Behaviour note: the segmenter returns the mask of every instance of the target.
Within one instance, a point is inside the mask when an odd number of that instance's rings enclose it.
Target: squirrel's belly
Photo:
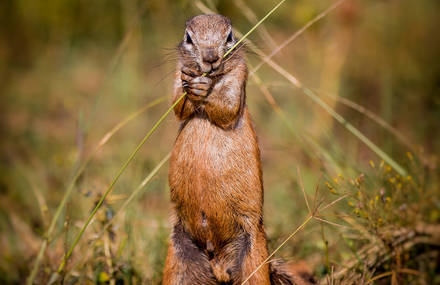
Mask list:
[[[245,223],[255,223],[261,217],[262,205],[262,184],[258,148],[255,136],[249,124],[244,124],[236,129],[227,131],[213,125],[205,119],[193,118],[181,131],[176,141],[171,158],[169,178],[171,193],[171,200],[175,204],[178,215],[187,230],[200,239],[209,239],[214,237],[227,240],[233,233],[232,229]]]

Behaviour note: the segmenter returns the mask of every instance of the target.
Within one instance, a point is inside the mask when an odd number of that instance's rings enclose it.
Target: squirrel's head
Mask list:
[[[215,72],[221,69],[224,54],[236,43],[233,33],[231,23],[229,19],[221,15],[200,15],[192,18],[187,21],[184,37],[179,46],[179,49],[184,59],[188,60],[187,64],[197,64],[201,72],[206,73]]]

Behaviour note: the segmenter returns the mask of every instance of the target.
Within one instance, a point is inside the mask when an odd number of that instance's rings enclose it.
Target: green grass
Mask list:
[[[271,59],[287,78],[293,78],[362,134],[353,136],[269,65],[258,66],[262,59],[252,54],[248,58],[249,66],[260,68],[248,81],[247,99],[256,127],[262,152],[265,190],[265,220],[270,252],[289,260],[305,261],[323,283],[348,284],[361,281],[377,284],[438,284],[438,224],[440,219],[439,180],[436,155],[440,149],[438,130],[439,109],[437,80],[440,68],[437,62],[440,42],[434,37],[439,4],[426,1],[415,4],[411,1],[363,3],[347,0],[338,5],[330,1],[288,1],[264,22],[264,32],[251,34],[249,46],[270,55],[274,47],[281,50]],[[174,53],[169,55],[170,61],[156,67],[165,56],[162,47],[172,47],[180,40],[185,19],[199,12],[202,2],[195,7],[184,1],[136,2],[73,4],[72,8],[51,0],[44,6],[19,0],[4,8],[15,31],[3,33],[10,39],[0,43],[0,56],[5,55],[7,60],[0,63],[0,71],[6,79],[1,86],[5,104],[1,107],[2,159],[0,182],[0,227],[1,239],[0,284],[22,284],[35,268],[35,284],[43,284],[62,279],[67,284],[98,284],[102,283],[159,284],[170,231],[167,170],[156,167],[171,149],[178,127],[172,116],[162,120],[162,127],[154,124],[169,107],[159,104],[172,96],[172,76],[164,77],[175,69]],[[206,1],[209,7],[231,17],[237,30],[247,30],[257,22],[234,3]],[[146,133],[153,128],[157,130],[120,177],[115,175]],[[243,2],[259,19],[277,3],[264,1]],[[383,160],[359,140],[363,135],[390,159]],[[310,211],[339,200],[317,216]],[[63,257],[72,254],[59,271]],[[41,265],[34,266],[39,252]]]

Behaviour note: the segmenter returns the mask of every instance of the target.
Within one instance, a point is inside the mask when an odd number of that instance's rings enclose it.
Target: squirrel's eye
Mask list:
[[[231,31],[228,36],[227,38],[227,42],[232,42],[233,40],[233,35],[232,31]]]
[[[193,42],[189,34],[190,33],[186,33],[186,42],[189,44],[193,44]]]

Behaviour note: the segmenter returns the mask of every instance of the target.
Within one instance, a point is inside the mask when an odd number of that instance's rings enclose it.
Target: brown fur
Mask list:
[[[259,150],[256,136],[245,101],[245,88],[248,72],[243,51],[237,48],[223,60],[224,53],[235,44],[229,19],[219,15],[202,15],[188,20],[184,39],[179,46],[180,57],[176,72],[173,103],[186,91],[188,96],[174,107],[175,114],[182,124],[173,149],[170,165],[169,180],[173,209],[174,226],[164,272],[163,284],[239,284],[261,264],[268,255],[263,222],[263,184]],[[275,280],[272,284],[294,284],[277,282],[286,274],[281,270],[269,272],[269,265],[265,264],[248,282],[248,284],[270,284],[270,277]],[[206,72],[208,76],[201,76]]]

